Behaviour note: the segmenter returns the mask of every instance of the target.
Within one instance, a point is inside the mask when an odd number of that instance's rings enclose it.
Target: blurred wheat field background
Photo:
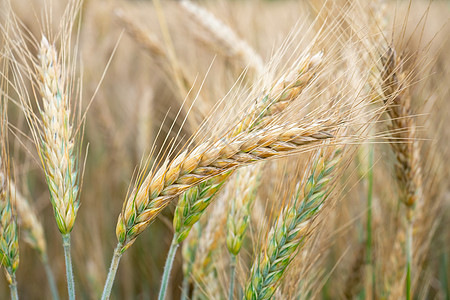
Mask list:
[[[0,189],[0,256],[6,280],[0,280],[1,299],[185,299],[450,299],[449,160],[450,5],[448,1],[280,1],[231,1],[1,0],[0,4],[1,126]]]

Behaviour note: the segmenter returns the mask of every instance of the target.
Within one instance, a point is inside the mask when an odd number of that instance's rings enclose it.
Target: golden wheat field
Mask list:
[[[0,281],[0,299],[374,299],[450,299],[450,166],[450,1],[289,0],[203,1],[47,0],[0,0],[0,261],[5,276]]]

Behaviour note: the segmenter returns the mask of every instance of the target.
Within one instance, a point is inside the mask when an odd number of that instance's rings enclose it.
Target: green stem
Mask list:
[[[189,288],[189,280],[188,276],[185,276],[183,279],[182,284],[182,288],[180,300],[186,300],[188,298]]]
[[[172,241],[168,254],[165,264],[162,281],[158,298],[160,300],[164,300],[170,275],[170,274],[175,256],[179,244],[177,241],[177,234],[175,234]]]
[[[53,300],[59,300],[59,295],[56,284],[54,276],[52,271],[48,262],[48,258],[46,254],[45,253],[42,257],[42,260],[46,274],[49,285],[51,292]]]
[[[233,300],[234,298],[234,285],[235,281],[236,265],[236,255],[232,254],[231,253],[230,271],[230,287],[228,300]]]
[[[109,299],[112,289],[114,281],[122,254],[121,249],[123,244],[119,243],[118,244],[114,252],[110,267],[104,287],[104,288],[101,299],[105,300]]]
[[[372,299],[375,299],[375,272],[372,260],[373,255],[372,252],[372,210],[373,188],[373,169],[374,151],[374,147],[371,143],[369,153],[369,169],[367,177],[368,188],[367,191],[367,262],[369,266],[369,270],[371,271],[371,286],[370,291],[372,295]]]
[[[75,300],[75,285],[74,281],[71,256],[70,233],[68,234],[64,234],[62,235],[63,241],[63,245],[65,257],[66,273],[69,300]]]
[[[15,273],[12,273],[11,271],[10,275],[11,279],[11,283],[9,284],[11,297],[11,300],[18,300],[18,296],[17,285]]]
[[[411,299],[411,269],[412,265],[413,239],[413,222],[412,218],[408,218],[407,231],[406,257],[407,261],[406,266],[406,299],[409,300]]]

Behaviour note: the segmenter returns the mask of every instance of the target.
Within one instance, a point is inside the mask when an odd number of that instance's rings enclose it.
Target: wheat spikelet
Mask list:
[[[48,40],[43,36],[39,50],[39,61],[40,65],[39,72],[40,79],[39,86],[43,102],[40,112],[42,119],[41,143],[39,151],[50,192],[53,209],[58,228],[62,234],[66,234],[70,233],[73,227],[79,206],[78,188],[78,175],[77,162],[74,133],[70,118],[70,113],[69,100],[64,87],[64,79],[61,72],[61,66],[58,60],[57,52],[54,46],[49,44]]]
[[[308,226],[312,220],[318,213],[328,193],[328,186],[329,182],[332,178],[333,171],[340,160],[342,151],[338,150],[330,156],[326,157],[321,156],[314,164],[311,173],[306,182],[303,189],[303,199],[299,202],[301,190],[298,190],[293,206],[285,208],[277,223],[272,227],[267,240],[267,244],[261,255],[258,255],[252,267],[250,276],[245,289],[245,299],[270,299],[279,285],[282,277],[285,271],[295,254],[298,248],[302,246],[306,237],[308,230]]]
[[[126,250],[157,215],[163,209],[179,194],[211,177],[225,173],[246,164],[289,154],[319,141],[333,137],[328,131],[333,128],[333,123],[328,120],[307,125],[303,128],[292,126],[274,126],[248,133],[245,132],[227,141],[221,140],[212,144],[208,143],[202,143],[189,153],[185,151],[170,162],[164,163],[156,172],[149,174],[124,203],[123,211],[119,216],[116,231],[117,238],[122,247],[122,252]]]

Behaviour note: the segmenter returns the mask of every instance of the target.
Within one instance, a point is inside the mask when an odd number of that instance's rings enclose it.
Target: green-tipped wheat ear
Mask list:
[[[314,164],[312,170],[303,188],[303,199],[300,199],[301,189],[297,191],[295,200],[292,206],[285,209],[277,222],[272,228],[269,234],[266,245],[261,254],[256,259],[251,269],[251,273],[245,289],[245,299],[270,299],[279,285],[286,269],[298,250],[304,243],[308,229],[308,226],[312,220],[318,213],[329,192],[328,186],[332,177],[333,171],[340,160],[342,152],[338,150],[325,159],[322,155]]]
[[[59,299],[59,295],[53,273],[50,267],[47,254],[47,248],[42,225],[35,213],[30,206],[27,199],[21,194],[12,181],[10,181],[9,187],[10,185],[11,196],[15,201],[20,227],[21,231],[25,233],[24,240],[34,249],[38,252],[44,265],[52,296],[54,300]]]
[[[259,186],[260,172],[261,165],[250,166],[237,171],[232,182],[234,187],[234,193],[228,206],[227,221],[227,236],[226,241],[228,250],[231,256],[230,259],[230,280],[229,299],[234,299],[234,287],[237,255],[240,251],[246,230],[248,226],[250,218],[250,211],[253,203],[256,197],[256,192]]]
[[[40,137],[39,151],[50,193],[50,197],[57,225],[62,235],[64,248],[69,299],[75,299],[75,291],[70,250],[70,236],[79,206],[79,196],[77,155],[75,147],[75,137],[70,117],[71,108],[65,85],[67,79],[63,78],[62,67],[59,62],[56,49],[43,36],[39,50],[39,87],[42,98],[42,105],[40,111],[42,122],[42,131]]]
[[[70,117],[70,110],[69,101],[64,85],[66,80],[62,77],[61,70],[61,66],[58,59],[57,52],[54,46],[49,44],[48,40],[43,36],[39,50],[39,61],[40,65],[39,72],[40,78],[39,87],[43,103],[40,108],[40,112],[42,119],[42,130],[41,137],[40,154],[50,192],[53,209],[58,228],[62,234],[69,234],[73,227],[79,206],[78,188],[78,176],[77,159],[75,145],[75,139]]]
[[[122,247],[122,253],[130,246],[141,232],[153,221],[157,214],[171,202],[174,198],[188,189],[214,176],[226,173],[239,167],[247,164],[286,155],[293,152],[297,152],[306,146],[310,146],[314,143],[333,137],[329,132],[335,125],[326,121],[309,124],[303,128],[292,126],[274,126],[255,131],[251,133],[245,132],[227,140],[220,140],[214,143],[202,143],[189,153],[185,151],[169,163],[165,163],[155,172],[148,175],[140,185],[136,187],[129,198],[125,201],[123,209],[119,216],[116,231],[117,238]]]
[[[401,192],[400,201],[404,203],[407,209],[406,218],[407,222],[406,237],[406,281],[405,285],[406,295],[406,299],[411,299],[411,272],[413,251],[412,247],[413,243],[413,212],[416,205],[422,203],[422,177],[420,163],[420,151],[415,134],[416,127],[411,114],[409,88],[405,85],[405,74],[401,72],[401,65],[393,49],[389,48],[386,54],[383,58],[382,87],[385,98],[385,101],[388,105],[387,112],[391,121],[392,140],[390,144],[396,157],[395,169],[396,177]]]
[[[11,299],[18,299],[15,273],[19,263],[19,255],[18,232],[16,218],[13,211],[8,185],[7,171],[5,167],[4,158],[4,152],[3,150],[0,159],[0,239],[0,262],[6,271],[5,273],[7,277],[11,293]]]

